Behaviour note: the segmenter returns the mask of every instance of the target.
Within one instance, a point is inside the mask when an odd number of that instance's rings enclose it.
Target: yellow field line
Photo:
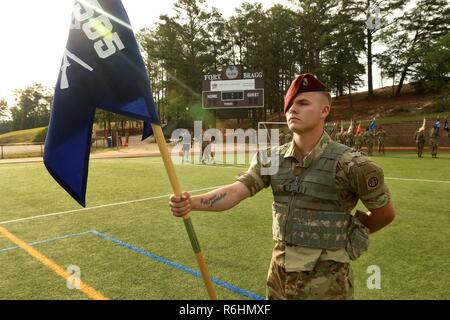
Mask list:
[[[20,247],[37,260],[61,277],[67,281],[68,281],[71,275],[53,261],[42,254],[20,239],[18,238],[3,227],[0,226],[0,235],[4,236],[12,242]],[[88,298],[96,300],[109,300],[106,297],[88,285],[81,281],[80,282],[80,289]]]

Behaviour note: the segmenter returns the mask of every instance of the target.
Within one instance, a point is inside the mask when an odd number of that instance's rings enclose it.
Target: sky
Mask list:
[[[24,88],[35,83],[41,83],[51,88],[55,85],[59,72],[62,57],[68,35],[71,15],[74,0],[16,0],[12,1],[2,1],[1,7],[2,15],[0,22],[0,98],[6,98],[10,105],[13,103],[12,90]],[[135,32],[145,27],[151,27],[158,21],[161,14],[173,15],[173,5],[176,0],[122,0],[130,18],[131,24]],[[246,1],[240,0],[207,0],[207,5],[216,7],[226,18],[234,14],[236,8]],[[289,5],[288,0],[259,0],[267,10],[275,3]],[[374,87],[379,87],[379,83],[374,83]]]
[[[0,20],[0,39],[1,43],[0,52],[0,98],[6,98],[10,105],[13,103],[12,90],[20,89],[38,82],[52,88],[56,83],[63,53],[69,32],[70,21],[74,0],[16,0],[2,2],[1,6],[2,16]],[[151,27],[158,21],[161,14],[173,15],[173,6],[175,0],[146,1],[142,0],[122,0],[135,32],[146,27]],[[226,17],[233,15],[235,8],[240,6],[245,1],[237,0],[207,0],[208,6],[215,6]],[[268,9],[275,3],[288,4],[287,0],[278,1],[266,0],[259,0]]]

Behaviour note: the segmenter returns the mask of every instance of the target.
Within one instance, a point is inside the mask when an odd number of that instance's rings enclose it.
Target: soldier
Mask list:
[[[378,138],[378,152],[379,154],[383,153],[384,156],[385,154],[385,142],[387,134],[385,130],[380,125],[379,130],[376,134],[376,135]]]
[[[352,132],[347,132],[345,135],[345,145],[347,145],[349,147],[353,147],[354,141],[354,137]]]
[[[424,147],[426,140],[424,131],[419,129],[415,134],[414,137],[414,139],[416,143],[418,158],[422,158]]]
[[[343,143],[349,147],[353,147],[354,143],[354,127],[353,120],[351,120],[351,123],[349,127],[344,136],[345,143]]]
[[[341,139],[342,134],[339,132],[337,132],[335,136],[335,141],[339,143],[342,143],[342,137]]]
[[[418,132],[417,130],[414,136],[414,139],[416,143],[418,158],[422,158],[424,147],[426,140],[425,135],[425,131],[426,119],[424,118],[423,124],[421,128],[419,128]]]
[[[292,133],[291,132],[290,130],[285,136],[285,141],[286,143],[290,143],[292,141],[293,137]]]
[[[368,248],[368,235],[386,226],[394,219],[395,213],[381,168],[360,153],[333,141],[324,130],[324,122],[331,109],[331,97],[326,86],[310,74],[302,74],[293,81],[286,95],[284,109],[289,127],[294,133],[294,138],[289,144],[258,152],[253,158],[248,170],[237,178],[237,182],[202,195],[192,197],[186,192],[180,197],[171,196],[169,204],[174,215],[180,218],[192,210],[209,211],[222,211],[232,208],[243,200],[270,186],[275,200],[272,207],[274,248],[267,278],[267,299],[353,299],[353,278],[350,262],[360,256]],[[267,154],[269,150],[271,159],[276,159],[280,166],[268,176]],[[359,211],[355,214],[351,213],[360,199],[370,211],[366,213]],[[248,250],[253,250],[250,242]]]
[[[432,155],[432,158],[437,158],[438,149],[440,140],[440,120],[438,117],[434,126],[431,130],[430,135],[430,141],[432,149],[431,151]]]
[[[344,143],[343,139],[343,135],[344,131],[343,121],[341,121],[341,128],[339,132],[338,131],[335,137],[335,141],[341,144],[342,144]]]
[[[355,147],[356,151],[361,152],[362,146],[364,141],[364,137],[362,132],[359,132],[355,137]]]
[[[286,142],[284,130],[280,130],[279,139],[279,145],[284,145]]]
[[[364,135],[365,144],[367,145],[368,151],[368,155],[371,156],[373,155],[373,149],[375,137],[372,130],[371,131],[368,127]]]

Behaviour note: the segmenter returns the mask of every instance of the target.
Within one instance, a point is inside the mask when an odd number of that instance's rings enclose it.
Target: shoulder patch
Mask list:
[[[372,190],[376,188],[379,184],[380,182],[378,177],[377,176],[367,177],[367,186],[368,190]]]

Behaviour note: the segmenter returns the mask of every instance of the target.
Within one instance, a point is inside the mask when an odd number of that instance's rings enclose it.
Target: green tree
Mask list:
[[[395,38],[395,42],[391,36],[386,30],[383,34],[384,38],[390,40],[384,40],[387,47],[382,53],[374,55],[374,58],[381,70],[382,70],[381,75],[384,78],[392,78],[392,96],[395,96],[395,87],[399,80],[402,66],[402,59],[404,48],[406,48],[408,44],[409,40],[407,34],[400,35]]]
[[[234,62],[241,65],[248,70],[257,71],[263,71],[264,75],[270,74],[271,64],[274,60],[269,60],[272,52],[272,47],[270,42],[271,26],[270,18],[260,3],[250,3],[246,2],[236,9],[236,14],[229,19],[228,27],[231,32],[232,38],[234,43],[233,48],[235,60]],[[267,113],[267,103],[265,103],[263,110],[253,110],[252,113],[253,124],[255,125],[261,117],[266,121]],[[266,101],[271,101],[267,97],[270,93],[270,89],[271,83],[266,80],[265,87],[267,90],[265,97]]]
[[[342,96],[346,90],[349,94],[351,104],[351,95],[352,91],[357,89],[363,82],[361,77],[364,73],[364,65],[360,62],[360,58],[365,49],[364,23],[360,20],[354,18],[354,14],[353,10],[349,10],[347,1],[341,1],[335,11],[329,26],[330,31],[323,39],[325,45],[323,50],[321,68],[320,66],[321,73],[327,81],[330,88],[335,91],[337,96]]]
[[[226,46],[224,42],[220,41],[221,35],[225,33],[225,22],[217,10],[207,8],[205,0],[179,0],[174,4],[175,16],[171,17],[164,15],[160,17],[160,21],[153,30],[141,32],[138,37],[140,44],[148,58],[149,73],[153,81],[154,93],[161,95],[158,100],[164,105],[164,117],[189,118],[198,113],[195,109],[201,108],[202,75],[223,59],[222,50]],[[155,72],[159,74],[151,74]]]
[[[41,84],[34,84],[34,85],[14,91],[15,101],[15,105],[11,108],[11,112],[14,130],[21,130],[45,126],[48,125],[50,114],[50,107],[52,99],[52,95],[49,89]]]
[[[325,48],[329,43],[329,39],[328,35],[332,32],[334,15],[337,9],[339,2],[338,0],[297,0],[292,2],[297,5],[299,9],[298,16],[297,30],[298,35],[297,39],[300,50],[297,62],[301,72],[310,72],[315,74],[320,78],[324,77],[322,65],[322,54]]]
[[[6,100],[2,98],[1,100],[0,98],[0,120],[3,117],[7,117],[9,113],[9,111],[8,104]]]
[[[389,48],[383,55],[389,54],[390,46],[395,47],[396,43],[401,42],[405,45],[398,49],[399,64],[401,69],[399,83],[395,94],[399,97],[403,85],[405,81],[413,72],[416,67],[420,65],[423,59],[436,42],[448,32],[448,28],[450,24],[450,4],[445,0],[418,0],[415,6],[401,17],[396,25],[391,25],[380,37]]]
[[[374,63],[373,45],[380,39],[376,36],[384,30],[396,22],[395,15],[398,11],[403,8],[409,0],[342,0],[343,5],[347,8],[348,12],[354,21],[364,24],[367,68],[368,99],[372,99],[374,97],[373,84],[373,61]]]
[[[427,47],[419,64],[413,69],[413,80],[419,82],[425,90],[433,92],[441,92],[448,91],[448,87],[450,79],[450,31],[440,38],[435,43],[428,47]]]
[[[262,56],[265,60],[264,64],[265,86],[265,100],[268,105],[269,113],[278,115],[278,121],[282,120],[284,94],[287,90],[296,73],[300,71],[297,61],[299,56],[301,56],[300,47],[298,44],[298,24],[299,18],[297,13],[288,8],[279,5],[275,5],[267,11],[268,19],[267,23],[269,30],[266,35],[268,41],[266,54]]]

